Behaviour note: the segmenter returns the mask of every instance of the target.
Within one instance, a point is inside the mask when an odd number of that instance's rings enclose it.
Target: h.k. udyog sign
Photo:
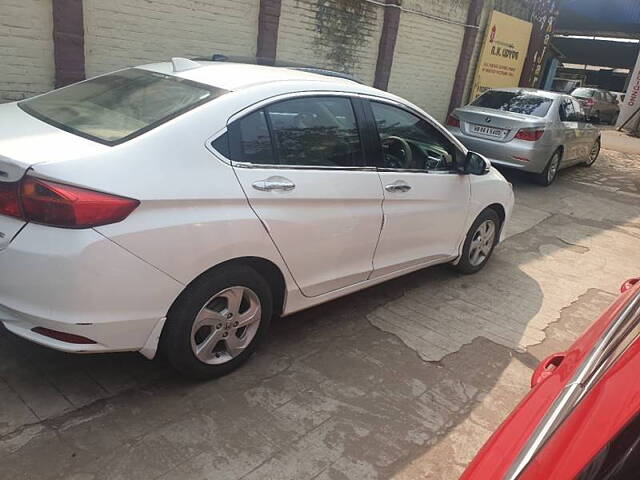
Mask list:
[[[494,10],[491,15],[477,67],[470,99],[474,99],[487,90],[492,88],[518,86],[527,51],[532,29],[532,24]]]

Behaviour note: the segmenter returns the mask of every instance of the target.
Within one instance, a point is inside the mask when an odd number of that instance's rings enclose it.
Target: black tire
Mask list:
[[[601,142],[600,138],[598,138],[592,147],[592,150],[590,151],[590,155],[588,160],[582,163],[582,165],[586,167],[590,167],[594,164],[597,159],[599,155],[601,146]],[[595,150],[595,155],[594,152],[594,148]]]
[[[538,184],[546,187],[550,185],[554,182],[557,177],[558,173],[560,169],[560,165],[562,158],[562,153],[560,149],[557,149],[552,155],[549,159],[544,169],[541,173],[533,175],[533,180]],[[557,156],[557,167],[550,177],[550,170],[554,161]]]
[[[610,121],[610,125],[616,125],[619,116],[619,112],[613,114]]]
[[[496,211],[491,208],[487,208],[475,219],[466,236],[461,257],[459,261],[454,267],[460,272],[466,274],[476,273],[484,267],[491,256],[495,246],[499,239],[501,228],[501,221]],[[493,240],[489,246],[489,251],[479,263],[473,261],[471,257],[471,247],[472,243],[476,237],[479,229],[485,222],[492,222],[495,234]]]
[[[185,375],[197,379],[212,379],[229,373],[237,368],[250,357],[268,330],[273,311],[273,299],[271,290],[267,282],[253,268],[242,265],[228,265],[212,270],[199,277],[186,288],[170,308],[160,342],[160,347],[164,358],[177,370]],[[216,294],[232,287],[244,287],[254,292],[260,302],[261,314],[257,331],[243,351],[238,355],[221,364],[208,364],[197,358],[192,347],[192,328],[198,314]]]

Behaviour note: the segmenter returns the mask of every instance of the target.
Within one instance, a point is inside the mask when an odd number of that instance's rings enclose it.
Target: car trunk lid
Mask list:
[[[465,135],[472,136],[503,143],[512,140],[520,129],[531,128],[544,128],[546,124],[544,118],[480,107],[469,106],[462,108],[456,109],[453,114],[460,120],[460,128]]]
[[[13,188],[17,188],[17,184],[33,166],[42,163],[48,163],[81,157],[87,157],[110,148],[92,141],[79,137],[48,124],[30,115],[22,110],[16,102],[0,105],[0,172],[0,203],[10,201],[9,197]],[[6,248],[24,226],[26,222],[20,218],[0,213],[0,251]]]

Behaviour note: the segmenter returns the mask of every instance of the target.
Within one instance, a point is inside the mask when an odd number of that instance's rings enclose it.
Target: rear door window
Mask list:
[[[350,99],[343,97],[302,97],[283,101],[270,105],[265,109],[271,129],[279,164],[286,165],[340,167],[363,166],[363,151],[355,115]]]
[[[583,109],[581,104],[576,100],[575,99],[571,99],[571,101],[573,105],[574,110],[576,113],[576,121],[583,122],[585,121],[586,117],[586,116]]]
[[[513,92],[509,91],[489,90],[483,94],[470,104],[474,106],[498,110],[540,117],[544,117],[547,113],[553,102],[552,98],[547,98],[524,91]]]
[[[192,109],[226,93],[226,90],[165,74],[132,68],[101,76],[35,97],[18,103],[20,108],[39,119],[71,133],[108,145],[113,145],[124,142]]]
[[[576,116],[575,109],[573,103],[570,99],[564,98],[562,102],[559,112],[560,112],[560,118],[562,122],[576,121]]]
[[[269,165],[273,164],[306,167],[354,167],[363,165],[363,150],[358,127],[352,104],[348,97],[304,97],[280,101],[253,112],[231,123],[228,128],[228,133],[215,140],[212,145],[216,150],[234,161],[254,164]]]

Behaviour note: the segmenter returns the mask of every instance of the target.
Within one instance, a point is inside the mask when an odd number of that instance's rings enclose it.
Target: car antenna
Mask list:
[[[180,57],[173,57],[171,60],[173,67],[173,72],[180,72],[197,68],[201,67],[202,65],[192,60]]]

